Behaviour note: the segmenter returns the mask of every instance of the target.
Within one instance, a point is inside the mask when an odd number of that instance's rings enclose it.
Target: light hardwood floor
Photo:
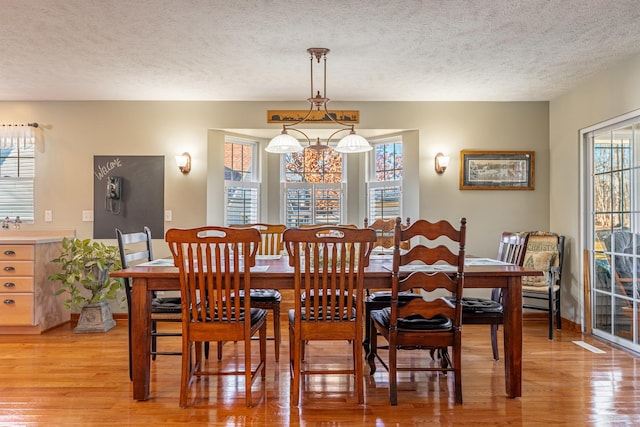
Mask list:
[[[182,410],[178,404],[180,367],[179,356],[160,356],[152,365],[152,399],[144,402],[133,401],[127,366],[127,330],[125,322],[105,334],[75,335],[68,324],[37,336],[0,336],[0,425],[5,426],[126,426],[219,425],[383,426],[472,425],[640,425],[640,364],[637,356],[577,333],[564,330],[557,333],[553,341],[547,340],[545,323],[536,321],[524,321],[523,398],[509,399],[504,394],[504,364],[492,361],[488,326],[465,326],[463,332],[463,405],[454,406],[447,377],[425,373],[404,373],[399,382],[399,406],[393,407],[388,404],[386,372],[381,367],[373,377],[367,378],[364,405],[356,405],[352,380],[343,375],[313,377],[304,384],[300,408],[290,408],[289,401],[288,340],[285,327],[279,365],[274,362],[272,345],[268,346],[267,378],[264,384],[258,380],[253,389],[256,406],[245,408],[242,377],[228,377],[200,381],[191,389],[191,407]],[[308,345],[308,360],[335,364],[348,363],[350,355],[347,343],[320,344],[315,342]],[[242,363],[241,344],[226,343],[224,364]],[[574,340],[583,340],[606,352],[598,355],[575,344]],[[419,351],[404,352],[406,361],[417,363]],[[179,339],[171,338],[170,347],[180,348]]]

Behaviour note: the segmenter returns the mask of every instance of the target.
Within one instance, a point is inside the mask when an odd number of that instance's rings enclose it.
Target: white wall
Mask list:
[[[92,223],[82,222],[81,211],[93,209],[93,155],[165,155],[165,209],[173,210],[173,221],[165,223],[165,227],[190,227],[222,222],[222,145],[223,134],[215,129],[272,129],[276,135],[280,125],[266,125],[266,110],[271,109],[305,109],[306,105],[300,102],[44,102],[0,102],[0,123],[35,122],[41,123],[42,141],[37,157],[36,204],[36,223],[25,228],[73,228],[81,238],[92,237]],[[352,103],[335,101],[338,108],[360,110],[361,122],[356,129],[403,129],[405,137],[405,191],[409,196],[406,214],[412,218],[445,219],[456,222],[464,215],[468,221],[467,253],[480,256],[495,256],[501,231],[549,229],[549,112],[547,102],[493,103],[471,102],[364,102]],[[535,151],[535,191],[460,191],[458,187],[459,173],[459,153],[461,149]],[[262,158],[268,195],[268,221],[278,221],[278,157],[270,154]],[[188,150],[192,156],[192,172],[182,175],[175,165],[174,156]],[[434,172],[434,156],[439,151],[451,155],[451,162],[444,176]],[[156,256],[169,255],[159,235],[153,245]],[[361,223],[364,213],[348,213],[351,221]],[[54,222],[43,222],[44,210],[52,210]],[[362,161],[349,160],[350,167],[362,167]],[[572,164],[577,164],[577,155],[573,154]]]
[[[563,272],[562,308],[564,317],[582,325],[582,314],[583,276],[581,263],[583,247],[580,241],[580,187],[579,130],[639,108],[640,108],[640,55],[600,74],[566,94],[550,102],[550,150],[551,156],[550,179],[553,184],[550,189],[550,223],[551,229],[568,237],[567,247],[568,251]]]

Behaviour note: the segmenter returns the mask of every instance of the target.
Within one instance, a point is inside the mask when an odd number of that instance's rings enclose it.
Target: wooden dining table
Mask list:
[[[178,268],[159,261],[156,265],[136,266],[110,273],[111,277],[121,278],[132,277],[131,308],[131,322],[133,394],[134,400],[147,400],[150,396],[150,347],[150,340],[152,296],[155,291],[174,291],[180,289]],[[527,269],[514,265],[487,264],[465,266],[465,288],[503,288],[504,321],[505,389],[508,397],[514,398],[522,396],[522,295],[521,276],[542,275],[542,272]],[[251,274],[251,285],[256,288],[293,289],[293,268],[289,266],[288,257],[283,256],[279,258],[261,259],[256,260],[256,269]],[[365,287],[371,289],[388,289],[391,285],[391,261],[385,257],[373,257],[365,271]]]

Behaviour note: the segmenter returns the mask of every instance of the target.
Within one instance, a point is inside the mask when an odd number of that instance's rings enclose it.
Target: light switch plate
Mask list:
[[[85,222],[92,222],[94,219],[94,214],[93,210],[83,210],[82,213],[82,221]]]
[[[168,222],[172,221],[172,210],[165,210],[164,217],[165,221]]]
[[[50,210],[45,210],[44,213],[44,221],[47,222],[52,222],[52,211]]]

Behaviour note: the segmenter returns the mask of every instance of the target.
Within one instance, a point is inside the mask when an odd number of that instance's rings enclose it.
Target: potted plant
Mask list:
[[[123,288],[121,280],[109,277],[109,271],[121,268],[121,264],[118,248],[88,239],[64,238],[62,242],[62,251],[60,256],[50,261],[59,265],[61,270],[47,278],[52,281],[59,281],[61,288],[55,292],[56,296],[67,292],[67,298],[64,302],[65,307],[71,310],[80,310],[80,315],[77,326],[74,330],[75,333],[100,332],[105,332],[116,325],[107,301],[117,299],[118,291]]]

